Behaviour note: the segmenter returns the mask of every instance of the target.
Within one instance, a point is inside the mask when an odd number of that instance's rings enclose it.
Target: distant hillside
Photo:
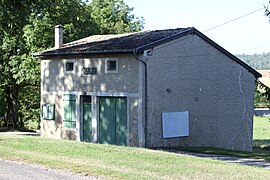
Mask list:
[[[255,54],[251,55],[243,54],[238,54],[234,55],[236,56],[243,61],[252,67],[257,70],[263,70],[270,69],[270,53],[264,53],[262,54]]]

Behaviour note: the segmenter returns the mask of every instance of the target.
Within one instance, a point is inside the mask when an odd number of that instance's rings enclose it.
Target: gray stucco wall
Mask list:
[[[138,62],[132,58],[125,56],[116,57],[114,56],[106,56],[104,57],[78,58],[70,58],[47,60],[42,60],[42,66],[44,66],[43,72],[42,83],[43,91],[76,91],[99,92],[106,92],[110,91],[115,92],[121,92],[138,93]],[[105,63],[106,59],[114,59],[118,60],[119,65],[118,69],[118,73],[105,73]],[[74,61],[75,65],[75,73],[65,73],[64,69],[64,65],[66,61]],[[83,67],[97,67],[97,75],[83,75]]]
[[[189,35],[154,48],[150,56],[140,57],[146,59],[148,66],[148,112],[147,145],[151,147],[172,146],[209,146],[237,150],[252,151],[252,125],[254,86],[254,75],[200,38],[195,35]],[[73,139],[78,140],[80,136],[79,128],[72,131],[65,130],[62,126],[63,107],[62,106],[62,95],[67,92],[75,92],[79,96],[85,92],[89,95],[100,96],[122,96],[128,96],[128,118],[129,132],[128,137],[129,145],[134,146],[144,145],[144,84],[144,67],[131,55],[116,56],[97,56],[74,59],[69,58],[48,60],[42,60],[42,85],[42,99],[41,103],[56,103],[56,121],[41,121],[41,130],[43,135],[49,137]],[[190,135],[185,137],[162,139],[162,120],[161,116],[162,112],[177,112],[189,111],[189,119]],[[114,74],[109,73],[105,73],[105,61],[108,59],[118,59],[119,66],[118,73]],[[64,73],[64,61],[75,61],[75,73]],[[97,67],[97,75],[84,76],[82,72],[83,67],[93,67]],[[77,115],[78,123],[81,122],[79,115]],[[168,88],[172,92],[166,92]],[[79,102],[76,108],[80,108]]]
[[[129,55],[117,56],[98,56],[75,58],[70,58],[52,59],[48,60],[44,59],[41,62],[41,104],[48,103],[55,104],[55,120],[41,120],[41,134],[46,137],[80,140],[81,134],[80,129],[82,125],[78,124],[82,122],[80,113],[82,112],[80,104],[80,96],[87,92],[87,95],[91,95],[97,97],[103,96],[120,97],[127,97],[128,101],[128,128],[129,132],[128,137],[128,144],[132,146],[138,146],[138,130],[139,108],[140,104],[139,100],[141,96],[139,92],[139,62]],[[71,93],[76,95],[76,109],[77,127],[71,130],[64,128],[62,123],[63,119],[63,94],[67,93]],[[109,59],[118,60],[118,73],[105,73],[105,61]],[[75,63],[75,71],[72,73],[65,73],[64,68],[67,61],[71,61]],[[97,67],[97,75],[83,75],[83,67]],[[98,100],[95,104],[95,111],[98,111]],[[92,113],[97,115],[98,120],[98,112]]]
[[[153,147],[168,146],[209,146],[237,150],[252,151],[252,131],[254,84],[255,79],[254,75],[200,38],[195,35],[190,35],[185,37],[154,48],[151,56],[146,57],[148,65],[148,135],[149,146]],[[185,137],[166,139],[162,139],[162,120],[161,116],[162,112],[178,112],[181,111],[189,111],[189,119],[190,135]],[[170,93],[166,92],[168,88],[172,91]]]

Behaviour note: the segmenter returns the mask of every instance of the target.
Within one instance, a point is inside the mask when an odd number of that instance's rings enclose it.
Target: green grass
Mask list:
[[[75,172],[113,179],[266,179],[270,177],[270,171],[265,169],[234,164],[229,164],[224,162],[208,159],[193,157],[191,156],[139,148],[113,146],[61,140],[55,140],[38,137],[22,136],[16,136],[0,135],[0,157],[6,159],[17,160],[42,164],[47,167],[65,169]]]
[[[228,150],[224,149],[208,147],[190,147],[192,148],[176,147],[170,149],[172,149],[182,151],[187,151],[192,152],[209,154],[226,155],[239,157],[248,158],[264,159],[268,161],[270,161],[270,122],[269,117],[260,117],[254,116],[253,140],[253,152],[233,151]]]
[[[254,145],[256,147],[266,148],[268,147],[270,151],[270,118],[268,117],[256,117],[255,115],[254,122],[254,135],[253,133]]]
[[[235,164],[230,164],[219,161],[166,152],[138,148],[114,146],[70,141],[46,139],[45,138],[25,136],[16,136],[0,135],[0,158],[23,161],[41,164],[47,167],[52,168],[66,169],[71,171],[112,179],[218,179],[268,179],[270,176],[270,171],[256,167],[252,167]],[[265,159],[270,161],[270,120],[266,117],[254,117],[254,152],[250,153],[237,151],[231,151],[223,149],[209,148],[175,148],[179,150],[213,154],[217,154]]]

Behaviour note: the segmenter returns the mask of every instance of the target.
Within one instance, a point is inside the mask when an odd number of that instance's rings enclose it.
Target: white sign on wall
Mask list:
[[[171,138],[178,137],[189,136],[189,118],[188,111],[184,111],[186,112],[162,112],[162,124],[163,134],[163,138]]]

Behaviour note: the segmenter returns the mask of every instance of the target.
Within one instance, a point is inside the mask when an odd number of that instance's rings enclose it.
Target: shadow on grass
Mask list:
[[[161,149],[171,151],[169,150],[180,151],[197,153],[209,154],[216,155],[222,155],[239,157],[246,158],[263,159],[269,161],[270,161],[270,139],[263,139],[261,140],[254,140],[254,143],[253,152],[236,151],[219,148],[207,147],[177,147],[163,148],[159,148]]]
[[[253,141],[254,150],[255,149],[259,149],[268,150],[270,153],[270,139],[257,139]]]
[[[32,130],[31,130],[24,127],[0,127],[0,132],[37,132]]]

